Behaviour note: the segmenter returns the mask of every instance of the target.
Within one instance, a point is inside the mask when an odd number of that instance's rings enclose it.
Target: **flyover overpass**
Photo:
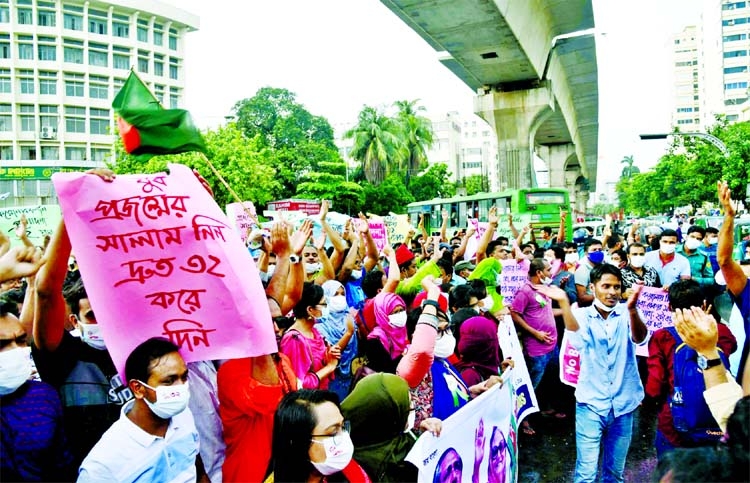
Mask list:
[[[548,164],[551,186],[569,188],[579,210],[584,210],[590,187],[596,187],[598,127],[598,88],[592,0],[380,0],[384,5],[400,18],[438,52],[438,59],[475,92],[474,110],[495,129],[498,140],[498,162],[489,173],[496,173],[501,189],[536,186],[533,166],[534,152]]]

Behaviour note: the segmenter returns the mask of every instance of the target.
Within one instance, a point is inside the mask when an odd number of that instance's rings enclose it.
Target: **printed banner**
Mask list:
[[[501,275],[501,294],[503,297],[503,305],[507,307],[511,306],[516,293],[524,284],[528,279],[528,273],[529,267],[528,262],[520,263],[515,260],[502,260],[501,263],[503,267]]]
[[[59,205],[36,205],[38,206],[8,208],[0,209],[0,229],[10,240],[12,246],[20,246],[24,243],[16,236],[16,229],[23,214],[27,219],[27,236],[32,243],[36,246],[43,246],[45,237],[52,234],[57,226],[62,216]]]
[[[502,386],[498,384],[467,404],[443,422],[441,434],[438,438],[427,432],[422,434],[405,459],[418,467],[418,483],[464,482],[516,483],[517,479],[518,464],[517,430],[518,422],[514,417],[512,384],[505,382]]]
[[[255,218],[252,218],[256,216],[256,210],[253,203],[249,201],[246,201],[242,203],[237,203],[237,202],[226,205],[226,212],[229,219],[233,224],[243,243],[246,243],[249,235],[253,228],[257,227]]]
[[[96,314],[111,356],[121,374],[126,358],[135,346],[152,336],[167,337],[181,348],[181,353],[187,362],[206,360],[240,358],[277,352],[275,336],[258,271],[241,240],[234,231],[229,220],[187,167],[170,163],[170,174],[120,175],[110,184],[96,176],[77,173],[54,174],[52,179],[59,198],[67,228],[92,307]]]
[[[515,393],[514,410],[517,421],[520,422],[528,415],[539,411],[539,407],[526,364],[523,352],[523,348],[518,338],[513,321],[510,315],[505,315],[500,322],[498,333],[500,347],[505,358],[511,358],[514,362],[514,368],[510,373],[510,379]]]
[[[576,388],[580,372],[580,354],[578,350],[573,347],[570,343],[567,331],[564,331],[561,345],[561,349],[559,357],[560,375],[561,382]]]
[[[636,307],[640,315],[642,320],[646,325],[649,331],[649,336],[658,329],[673,326],[672,314],[669,308],[669,299],[668,292],[659,287],[643,287],[639,295]],[[636,346],[636,355],[648,357],[648,344]]]

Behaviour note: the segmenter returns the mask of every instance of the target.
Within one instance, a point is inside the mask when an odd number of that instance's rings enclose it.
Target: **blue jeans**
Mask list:
[[[615,417],[612,409],[606,417],[599,416],[585,404],[578,403],[576,410],[576,446],[577,456],[574,483],[592,483],[596,480],[600,450],[603,449],[601,481],[605,483],[616,482],[623,482],[623,475],[627,453],[630,445],[633,425],[633,412]]]
[[[531,382],[534,389],[536,389],[541,381],[544,374],[545,370],[550,363],[553,363],[559,359],[559,350],[556,346],[553,350],[546,354],[539,356],[532,357],[527,355],[525,359]]]
[[[665,454],[674,450],[675,448],[664,435],[661,431],[657,429],[655,439],[655,446],[657,454],[657,459],[660,460],[664,457]]]

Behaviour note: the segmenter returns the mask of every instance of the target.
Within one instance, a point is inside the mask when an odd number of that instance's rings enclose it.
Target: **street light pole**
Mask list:
[[[641,140],[653,140],[666,139],[670,136],[695,137],[702,139],[712,144],[721,151],[723,155],[727,158],[731,155],[726,145],[717,137],[707,133],[695,132],[674,132],[672,133],[646,134],[640,134],[639,136]]]

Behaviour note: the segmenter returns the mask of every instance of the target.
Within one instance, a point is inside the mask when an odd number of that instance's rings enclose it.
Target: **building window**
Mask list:
[[[103,67],[108,67],[108,60],[107,45],[103,44],[91,43],[90,41],[89,46],[89,65]]]
[[[164,35],[163,26],[159,24],[154,24],[153,29],[154,29],[153,36],[153,43],[158,46],[162,46],[163,44],[163,37]]]
[[[65,109],[66,132],[71,133],[86,133],[85,124],[85,107],[66,106]]]
[[[742,33],[744,34],[737,34],[733,35],[723,36],[723,42],[730,42],[735,41],[746,40],[747,38],[747,34]]]
[[[735,82],[731,83],[725,83],[724,86],[725,90],[743,89],[747,89],[748,85],[748,82]]]
[[[159,61],[154,61],[154,75],[157,76],[163,77],[164,75],[164,66],[163,62]]]
[[[13,158],[13,147],[11,146],[0,146],[0,160],[12,160]]]
[[[178,108],[179,97],[178,93],[171,92],[169,97],[170,109],[173,109]]]
[[[0,42],[0,58],[5,59],[10,59],[11,55],[10,54],[10,49],[11,49],[9,41],[4,41]]]
[[[33,24],[33,14],[31,9],[22,8],[18,8],[17,15],[18,13],[18,24],[25,24],[29,25]]]
[[[34,145],[20,145],[20,160],[36,160],[36,149]]]
[[[10,13],[8,5],[0,5],[0,23],[9,23],[10,21]]]
[[[138,26],[137,29],[137,40],[141,42],[148,42],[148,30],[146,27]]]
[[[38,47],[39,59],[41,61],[56,61],[56,46],[52,45],[44,45],[40,44]]]
[[[21,94],[34,94],[34,81],[33,77],[21,77],[20,80],[20,88]]]
[[[723,5],[722,6],[722,10],[732,10],[744,8],[746,7],[746,2],[744,1],[741,1],[737,2],[727,3]]]
[[[64,28],[70,30],[83,31],[83,21],[82,16],[73,14],[65,13],[64,16]]]
[[[138,71],[144,73],[149,73],[149,51],[138,50]]]
[[[36,132],[35,123],[35,117],[32,113],[31,115],[20,115],[20,123],[22,132]],[[32,107],[34,106],[29,106]]]
[[[10,69],[5,68],[0,70],[0,93],[11,93],[12,87],[11,89],[11,84]]]
[[[686,113],[693,112],[693,108],[691,107],[687,107],[683,108],[677,108],[677,112],[680,113]]]
[[[170,76],[170,78],[174,80],[178,80],[179,68],[179,61],[177,58],[171,57],[169,59],[170,66],[169,64]]]
[[[18,47],[19,59],[24,60],[33,60],[34,57],[33,52],[33,44],[18,43]]]
[[[723,20],[722,22],[722,26],[732,26],[737,25],[746,24],[748,19],[746,18],[734,18],[736,19],[731,19]]]
[[[108,134],[109,126],[109,109],[102,109],[90,108],[90,134]]]
[[[748,67],[746,66],[735,66],[737,67],[732,67],[724,68],[724,74],[744,73],[748,72]]]
[[[57,106],[49,105],[39,105],[40,113],[40,128],[49,128],[56,132],[58,124]]]
[[[56,79],[39,79],[39,93],[43,95],[57,95],[56,86]]]
[[[117,37],[125,38],[129,38],[129,25],[125,23],[117,22],[113,22],[113,35]]]
[[[56,14],[54,10],[50,11],[48,10],[38,10],[38,25],[46,27],[54,27],[56,24]]]
[[[91,150],[91,155],[92,161],[101,162],[105,161],[111,154],[111,149],[93,148]]]
[[[169,42],[169,49],[172,50],[177,50],[177,33],[175,29],[170,29]]]
[[[108,99],[108,85],[109,81],[108,77],[97,76],[91,75],[89,84],[89,97],[99,99]]]
[[[41,146],[41,159],[51,161],[55,160],[59,160],[59,148],[56,146]]]
[[[164,101],[165,86],[163,85],[155,84],[154,87],[154,92],[155,96],[160,103],[163,103]]]
[[[107,12],[89,9],[89,32],[94,34],[107,35]]]
[[[77,47],[72,47],[64,46],[64,61],[70,63],[83,64],[83,48]]]
[[[734,50],[736,51],[732,51],[724,52],[723,57],[726,58],[742,57],[747,56],[747,50]]]
[[[126,55],[118,54],[113,54],[113,66],[115,69],[128,70],[130,69],[130,57]]]
[[[86,158],[86,150],[85,146],[66,146],[65,151],[65,159],[69,161],[84,161]]]
[[[0,104],[0,132],[11,132],[12,128],[11,104]]]

